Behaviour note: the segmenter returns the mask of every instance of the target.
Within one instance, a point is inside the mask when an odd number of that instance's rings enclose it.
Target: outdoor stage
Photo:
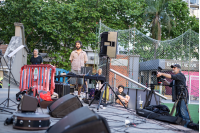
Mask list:
[[[123,132],[130,133],[136,132],[137,133],[141,132],[142,133],[180,133],[184,132],[191,133],[196,133],[198,132],[187,128],[186,128],[182,126],[170,124],[154,120],[147,119],[139,116],[137,115],[136,114],[135,110],[127,110],[120,106],[116,104],[107,106],[105,110],[100,108],[98,113],[96,108],[97,106],[96,104],[92,104],[89,108],[94,111],[103,116],[107,119],[110,129],[112,133],[119,133]],[[33,131],[21,130],[13,129],[12,125],[4,126],[4,122],[7,117],[11,117],[12,115],[7,113],[1,112],[0,113],[0,133],[25,133],[29,132],[36,133],[45,133],[46,130]],[[5,89],[0,89],[0,103],[7,98],[7,88],[3,88]],[[10,98],[15,101],[15,94],[20,91],[19,90],[18,88],[11,88],[10,94]],[[125,119],[128,119],[131,123],[135,124],[127,128],[125,125]],[[60,120],[60,118],[55,118],[51,117],[51,125],[55,124],[56,122]],[[47,113],[47,109],[43,109],[43,113]],[[42,112],[40,108],[37,109],[38,112]],[[88,106],[87,104],[83,104],[84,106]],[[12,108],[16,108],[16,105],[15,107]]]

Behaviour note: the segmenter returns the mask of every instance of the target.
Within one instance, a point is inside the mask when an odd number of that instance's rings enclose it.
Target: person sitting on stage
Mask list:
[[[123,105],[120,101],[120,100],[125,104],[126,108],[130,99],[130,96],[126,95],[123,91],[124,90],[124,86],[123,85],[119,85],[118,87],[118,91],[116,91],[117,96],[121,99],[119,100],[116,96],[116,103],[120,104],[122,107]]]

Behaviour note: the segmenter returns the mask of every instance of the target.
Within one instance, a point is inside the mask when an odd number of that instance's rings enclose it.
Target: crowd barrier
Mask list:
[[[33,89],[38,91],[40,90],[49,91],[50,91],[51,94],[53,94],[55,87],[54,78],[56,70],[57,69],[53,66],[49,64],[41,64],[39,65],[23,65],[25,66],[21,67],[20,76],[20,83],[19,87],[20,91],[23,91],[29,89],[31,87],[35,88]],[[35,90],[34,92],[34,97],[35,95]]]

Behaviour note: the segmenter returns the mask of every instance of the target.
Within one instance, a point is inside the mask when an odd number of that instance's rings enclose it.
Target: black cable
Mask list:
[[[112,116],[117,116],[122,118],[127,119],[127,118],[134,123],[135,126],[132,125],[132,123],[127,128],[124,124],[117,126],[110,126],[109,124],[110,129],[115,131],[116,132],[124,132],[128,133],[127,130],[131,128],[143,129],[156,130],[166,130],[177,131],[186,132],[185,130],[177,129],[177,128],[172,126],[167,123],[163,123],[157,121],[152,119],[148,119],[140,116],[135,113],[136,111],[132,109],[125,109],[125,108],[120,106],[115,106],[113,105],[108,107],[114,109],[123,109],[128,113],[125,113],[121,114],[123,113],[112,112],[105,110],[104,110],[101,112],[97,112],[98,114],[103,116],[104,117],[105,117],[108,122],[115,122],[120,123],[120,122],[124,123],[124,120],[118,120],[112,119]],[[146,120],[150,120],[156,122],[156,124],[160,125],[162,127],[167,129],[151,128],[141,128],[136,126],[142,124],[143,124],[147,122]],[[133,118],[127,117],[127,115],[135,117],[135,119]],[[166,127],[165,128],[166,124],[168,124],[168,126],[170,126],[171,127]],[[122,128],[120,129],[115,129],[117,128]],[[120,110],[122,111],[124,111],[122,110]],[[149,121],[148,123],[150,123]]]
[[[124,109],[124,107],[117,106],[113,106],[113,105],[109,107],[114,108],[122,108],[125,110],[129,112],[124,114],[118,113],[115,112],[113,115],[113,112],[103,111],[105,112],[97,112],[103,115],[105,117],[109,117],[105,119],[109,120],[107,121],[113,122],[111,121],[118,122],[123,122],[125,121],[113,120],[115,119],[110,119],[110,115],[115,116],[119,116],[126,119],[128,117],[122,116],[125,115],[133,115],[137,118],[143,119],[141,120],[134,119],[128,118],[130,119],[135,122],[133,123],[136,125],[143,124],[141,123],[146,123],[146,118],[139,116],[135,114],[135,110],[129,109],[126,110],[127,109]],[[148,129],[160,130],[167,130],[180,131],[185,132],[185,130],[175,129],[173,128],[176,128],[170,125],[172,127],[169,129],[163,129],[153,128],[149,128]],[[160,122],[150,119],[153,121],[162,126],[166,128],[165,125]],[[141,128],[137,127],[135,128],[143,129],[147,129],[148,128],[144,128]],[[134,121],[139,121],[140,123],[137,122],[137,123]],[[112,126],[110,127],[114,127],[116,126]],[[118,125],[117,127],[119,127]],[[167,128],[169,128],[168,126]],[[144,121],[145,119],[145,122]]]
[[[185,130],[177,129],[166,129],[152,128],[143,128],[134,126],[130,126],[132,127],[140,129],[144,129],[148,130],[146,129],[151,130],[169,130],[176,131],[187,132]]]

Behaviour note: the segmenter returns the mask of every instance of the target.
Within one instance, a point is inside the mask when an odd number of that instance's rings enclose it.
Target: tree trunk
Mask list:
[[[157,38],[159,39],[156,39],[160,41],[161,39],[161,28],[159,20],[158,19],[158,35],[157,33],[158,37]],[[159,15],[158,18],[159,19]]]
[[[155,42],[154,55],[154,59],[158,58],[157,57],[157,51],[159,42],[161,39],[161,28],[159,20],[159,16],[157,12],[156,15],[155,21],[154,25],[155,23],[154,28],[155,28],[157,29],[153,31],[156,32],[154,37],[156,37],[153,39],[159,40]]]

